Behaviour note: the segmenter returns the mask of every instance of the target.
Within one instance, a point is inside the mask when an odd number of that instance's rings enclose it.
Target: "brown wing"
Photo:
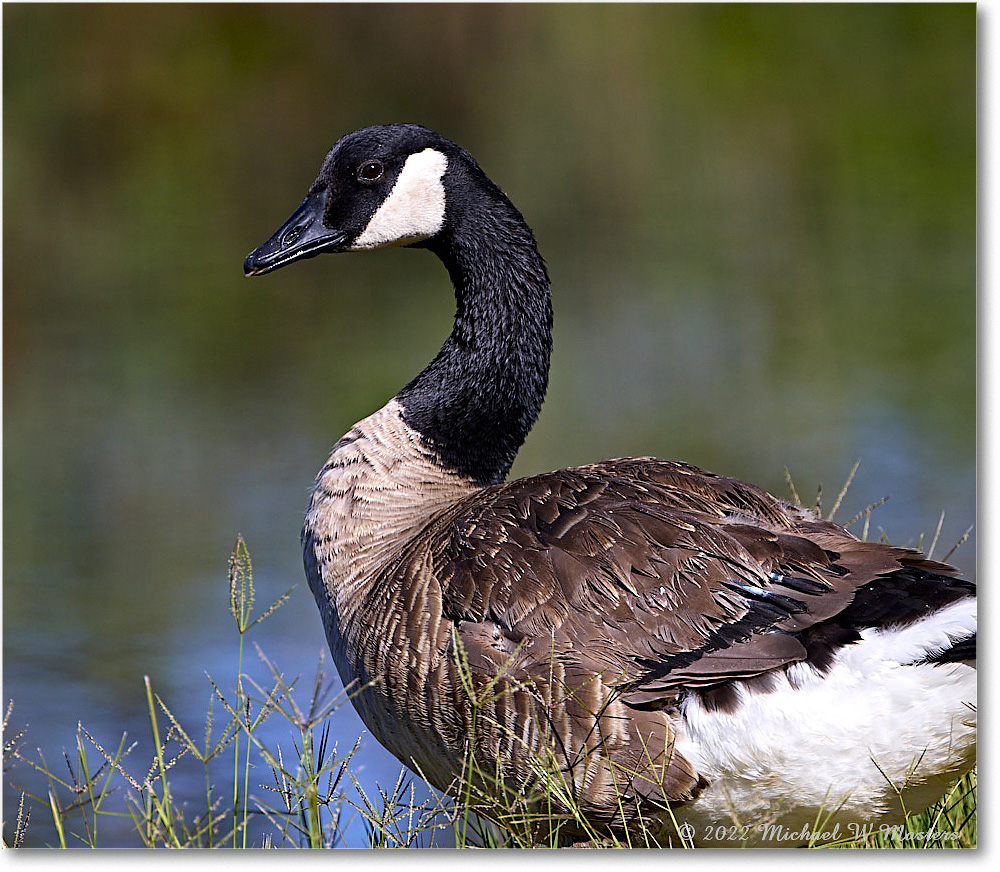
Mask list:
[[[607,462],[523,479],[487,490],[470,501],[460,515],[450,520],[450,535],[439,566],[445,613],[452,620],[494,624],[513,641],[564,635],[574,658],[593,671],[620,673],[634,689],[705,685],[758,674],[808,656],[796,634],[843,611],[857,588],[877,577],[922,559],[916,553],[857,540],[847,532],[750,485],[677,463],[639,459]]]
[[[565,715],[567,733],[593,728],[594,716],[624,703],[629,724],[617,738],[625,764],[643,770],[641,756],[656,746],[663,770],[642,776],[651,793],[675,799],[697,795],[698,778],[686,761],[672,752],[672,726],[658,711],[671,708],[685,688],[713,695],[734,679],[749,679],[810,656],[819,663],[825,650],[858,637],[852,622],[837,624],[862,586],[905,567],[951,573],[950,568],[926,561],[916,552],[858,540],[844,530],[745,483],[674,462],[634,459],[611,461],[532,477],[485,489],[429,528],[444,617],[457,627],[470,664],[480,672],[559,683],[570,711]],[[601,742],[614,747],[608,728],[601,725]],[[566,747],[580,748],[588,742],[566,740]]]

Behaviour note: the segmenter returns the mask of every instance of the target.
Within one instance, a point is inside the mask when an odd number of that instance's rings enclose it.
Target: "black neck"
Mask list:
[[[398,394],[405,421],[419,432],[444,465],[482,485],[503,481],[540,410],[547,384],[551,346],[552,315],[548,276],[531,232],[518,211],[496,188],[463,213],[476,219],[458,217],[450,229],[427,244],[445,263],[455,287],[457,309],[453,331],[433,361]]]

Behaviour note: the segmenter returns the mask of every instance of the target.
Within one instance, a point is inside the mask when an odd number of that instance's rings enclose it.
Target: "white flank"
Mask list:
[[[447,157],[431,147],[408,157],[389,195],[372,217],[367,226],[350,247],[353,251],[392,245],[405,245],[430,238],[442,228],[445,212],[445,194],[442,178],[447,166]]]
[[[692,696],[685,705],[676,747],[712,785],[682,816],[695,828],[695,838],[703,844],[722,844],[734,839],[768,847],[788,847],[776,833],[793,833],[826,820],[826,831],[839,822],[837,837],[855,837],[858,825],[901,818],[901,808],[916,812],[935,800],[948,783],[973,763],[976,745],[976,669],[963,663],[913,665],[914,660],[936,652],[975,630],[975,600],[964,599],[908,626],[862,631],[863,640],[842,649],[824,675],[805,665],[794,665],[775,678],[778,684],[770,693],[739,687],[740,704],[734,712],[709,712]]]

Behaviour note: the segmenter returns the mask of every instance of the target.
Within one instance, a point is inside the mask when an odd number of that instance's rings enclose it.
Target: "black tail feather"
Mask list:
[[[934,664],[941,664],[976,660],[976,633],[958,641],[950,647],[938,653],[928,656],[923,662]]]

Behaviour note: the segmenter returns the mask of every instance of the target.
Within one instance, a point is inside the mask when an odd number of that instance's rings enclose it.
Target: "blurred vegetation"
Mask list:
[[[889,493],[883,521],[895,542],[929,532],[946,509],[942,541],[953,541],[975,520],[976,14],[975,5],[392,4],[10,4],[3,6],[4,684],[44,745],[45,730],[70,730],[85,704],[132,712],[136,677],[148,673],[170,695],[177,650],[199,651],[212,642],[210,567],[238,530],[254,542],[259,571],[279,591],[301,580],[297,538],[308,485],[331,444],[355,421],[383,403],[433,355],[449,328],[453,306],[440,265],[419,251],[319,259],[250,284],[241,279],[242,258],[284,220],[313,179],[325,151],[342,133],[366,124],[407,119],[428,125],[466,146],[532,223],[553,277],[556,341],[548,403],[514,470],[516,475],[612,456],[654,454],[690,461],[782,491],[786,465],[808,498],[809,482],[835,487],[858,457],[862,462],[847,515]],[[323,633],[301,584],[285,619],[313,657]]]

